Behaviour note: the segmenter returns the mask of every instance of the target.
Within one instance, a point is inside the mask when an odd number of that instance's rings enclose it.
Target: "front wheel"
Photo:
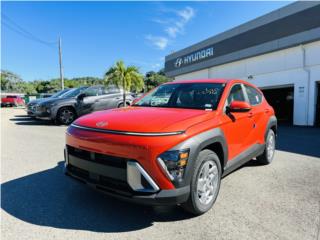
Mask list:
[[[265,144],[265,149],[263,153],[259,156],[257,158],[258,161],[262,164],[266,165],[271,163],[274,157],[275,153],[275,149],[276,139],[274,131],[271,129],[269,129],[268,132]]]
[[[194,174],[192,178],[190,191],[190,195],[188,201],[181,205],[185,210],[192,213],[196,215],[200,215],[210,210],[216,200],[219,192],[221,180],[221,165],[218,156],[211,150],[206,149],[200,152],[195,164],[194,169]]]
[[[76,114],[74,110],[75,109],[73,109],[69,107],[63,107],[58,110],[58,111],[56,119],[56,122],[60,123],[64,125],[68,125],[72,123],[75,119],[76,118]]]

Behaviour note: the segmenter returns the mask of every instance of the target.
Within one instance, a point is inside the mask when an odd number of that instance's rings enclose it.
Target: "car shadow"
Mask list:
[[[193,217],[178,207],[157,207],[143,206],[118,200],[107,196],[93,190],[63,174],[63,163],[61,160],[56,167],[6,182],[1,185],[1,206],[4,211],[13,216],[29,223],[44,226],[66,229],[85,230],[97,232],[125,232],[137,230],[152,226],[154,222],[173,221],[177,221]]]
[[[49,120],[42,120],[34,118],[32,118],[26,115],[15,115],[14,118],[11,118],[10,121],[12,121],[17,125],[30,125],[34,126],[41,125],[39,126],[48,125],[53,125],[53,122]]]
[[[16,118],[29,118],[29,116],[27,115],[15,115]]]

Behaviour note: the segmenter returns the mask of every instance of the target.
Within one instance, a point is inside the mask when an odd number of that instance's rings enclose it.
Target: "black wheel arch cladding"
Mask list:
[[[215,128],[203,132],[196,135],[188,139],[168,150],[190,149],[188,163],[185,172],[183,180],[180,182],[173,182],[176,188],[182,187],[190,184],[193,175],[194,167],[193,167],[196,161],[199,154],[202,150],[207,149],[214,151],[217,155],[219,159],[221,164],[222,170],[227,162],[228,158],[228,152],[227,143],[224,134],[220,128]],[[220,152],[215,152],[213,146],[219,146]]]

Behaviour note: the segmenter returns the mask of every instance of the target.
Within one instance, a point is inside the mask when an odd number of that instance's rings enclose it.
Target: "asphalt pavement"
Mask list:
[[[261,166],[253,160],[223,179],[219,196],[213,208],[207,213],[196,218],[186,213],[179,207],[148,207],[120,201],[103,195],[64,175],[62,171],[66,126],[54,126],[49,122],[33,120],[25,116],[24,109],[2,108],[1,114],[1,236],[3,240],[43,239],[47,240],[56,239],[171,239],[254,239],[319,240],[320,222],[320,128],[292,127],[280,127],[279,131],[276,156],[272,164],[267,166]]]

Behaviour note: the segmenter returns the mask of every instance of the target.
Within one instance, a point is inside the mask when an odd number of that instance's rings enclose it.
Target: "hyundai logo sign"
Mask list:
[[[183,59],[181,58],[177,58],[175,63],[175,67],[178,68],[182,65],[183,61]]]
[[[191,64],[210,57],[213,56],[214,52],[213,47],[208,47],[210,48],[203,49],[195,52],[191,54],[187,55],[183,57],[180,57],[176,59],[174,64],[175,68],[180,68],[181,66]]]

